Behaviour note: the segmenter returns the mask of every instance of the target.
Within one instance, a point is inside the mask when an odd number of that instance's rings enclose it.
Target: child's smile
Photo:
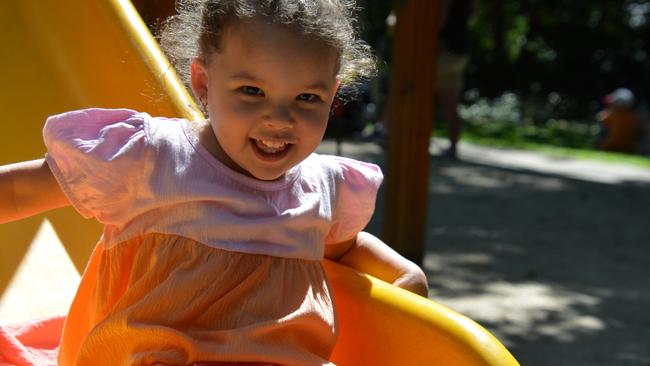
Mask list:
[[[253,146],[253,150],[259,155],[260,159],[270,161],[278,160],[284,157],[292,147],[291,143],[275,140],[267,140],[251,139]]]
[[[205,97],[212,127],[217,143],[210,151],[221,162],[240,172],[262,180],[272,180],[280,178],[290,169],[309,156],[320,143],[326,127],[331,104],[338,87],[337,72],[337,55],[332,49],[316,40],[299,35],[288,29],[258,19],[231,25],[225,29],[219,51],[214,53],[206,62],[195,61],[192,68],[192,85],[196,95]]]

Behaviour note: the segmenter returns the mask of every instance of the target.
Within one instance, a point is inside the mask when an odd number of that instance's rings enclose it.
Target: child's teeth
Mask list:
[[[287,144],[285,143],[271,141],[261,140],[262,144],[268,146],[266,147],[275,148],[282,148]]]
[[[287,145],[287,144],[288,143],[263,140],[257,140],[257,144],[260,149],[267,153],[276,153],[283,150]]]

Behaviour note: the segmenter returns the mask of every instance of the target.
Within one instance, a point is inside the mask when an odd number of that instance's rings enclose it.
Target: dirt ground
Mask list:
[[[518,165],[507,163],[519,159],[513,152],[467,146],[458,161],[437,156],[438,147],[432,146],[427,243],[427,251],[423,265],[429,277],[431,298],[471,317],[496,335],[522,364],[528,366],[586,365],[593,366],[649,366],[650,359],[650,172],[639,169],[625,169],[612,165],[538,158]],[[372,144],[343,144],[343,155],[384,164],[383,151]],[[382,201],[368,230],[380,235]],[[331,152],[334,146],[325,144],[320,151]],[[491,154],[499,158],[486,159]]]

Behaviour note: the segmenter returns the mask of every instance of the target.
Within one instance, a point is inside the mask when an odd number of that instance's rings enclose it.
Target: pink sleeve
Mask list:
[[[374,212],[377,193],[383,179],[383,175],[380,168],[376,165],[339,157],[334,157],[340,168],[340,174],[337,180],[336,198],[333,210],[333,222],[329,233],[325,240],[326,244],[339,243],[350,239],[363,230],[370,220]]]
[[[129,110],[89,109],[64,113],[48,118],[43,131],[45,144],[47,148],[46,159],[61,188],[81,215],[87,218],[94,217],[105,223],[117,223],[121,212],[128,210],[138,189],[138,182],[142,182],[145,163],[146,147],[145,119],[142,114]]]

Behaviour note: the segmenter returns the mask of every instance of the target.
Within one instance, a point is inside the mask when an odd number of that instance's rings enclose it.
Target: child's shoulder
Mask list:
[[[43,132],[46,141],[51,140],[61,140],[80,139],[86,141],[103,141],[107,143],[129,143],[134,136],[141,136],[147,143],[154,144],[164,143],[171,139],[176,140],[184,135],[182,124],[188,121],[175,118],[153,117],[147,113],[128,109],[117,109],[89,108],[66,112],[51,116],[46,121]]]
[[[129,109],[115,109],[89,108],[87,109],[75,110],[53,115],[47,118],[44,129],[46,133],[51,132],[55,133],[60,132],[76,133],[82,135],[90,134],[99,131],[108,126],[123,123],[134,126],[139,126],[143,124],[143,118],[139,117],[139,113]]]
[[[332,155],[323,155],[314,153],[304,161],[305,167],[309,171],[313,172],[318,171],[339,180],[350,181],[366,181],[373,184],[380,184],[383,179],[383,173],[378,165],[350,158]]]
[[[105,109],[94,108],[66,112],[51,116],[46,121],[43,130],[44,141],[50,155],[89,155],[93,153],[104,156],[109,152],[120,151],[123,146],[144,145],[147,139],[145,121],[137,112],[126,109]]]
[[[313,164],[320,164],[335,169],[369,169],[375,171],[382,171],[377,164],[371,163],[351,158],[341,156],[324,154],[312,153],[305,162],[310,162]]]

